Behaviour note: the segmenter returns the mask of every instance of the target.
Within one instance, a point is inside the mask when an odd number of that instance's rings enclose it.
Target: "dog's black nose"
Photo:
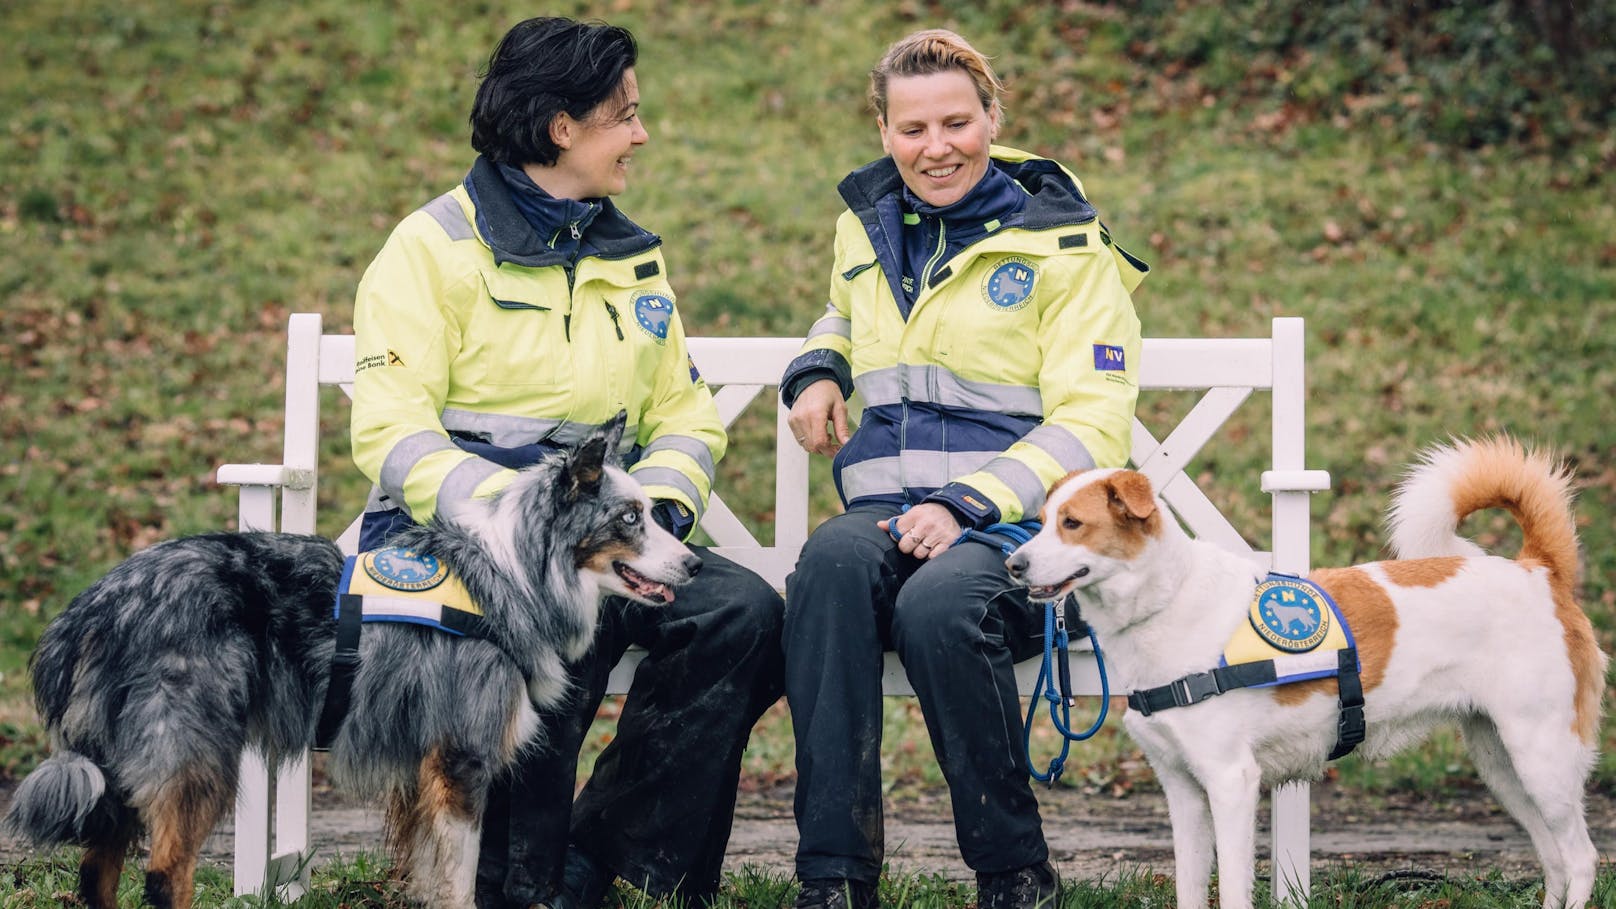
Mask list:
[[[1005,563],[1008,572],[1013,579],[1020,580],[1027,568],[1027,558],[1018,551],[1008,558]]]
[[[682,561],[683,566],[690,576],[693,577],[700,573],[703,563],[701,558],[693,553],[685,555]]]

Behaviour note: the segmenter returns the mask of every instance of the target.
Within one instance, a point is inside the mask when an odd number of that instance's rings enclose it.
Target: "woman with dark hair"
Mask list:
[[[360,549],[375,548],[398,530],[502,489],[519,468],[582,438],[626,410],[624,462],[655,502],[652,515],[674,534],[686,538],[701,516],[727,439],[710,393],[688,360],[684,333],[656,237],[627,218],[610,199],[627,188],[632,159],[649,137],[640,119],[635,40],[625,28],[540,17],[513,26],[489,59],[470,117],[476,159],[462,183],[401,221],[365,274],[355,304],[356,369],[351,431],[355,463],[376,483],[362,521]],[[652,609],[614,598],[603,601],[595,647],[569,670],[574,684],[568,704],[544,716],[545,740],[494,787],[485,816],[476,890],[482,909],[546,905],[553,909],[594,909],[616,876],[658,898],[676,894],[693,906],[715,895],[732,820],[742,753],[754,722],[781,693],[781,598],[763,579],[720,556],[698,548],[705,568],[671,603]],[[630,644],[647,649],[618,721],[617,735],[574,800],[577,757],[614,666]]]
[[[1001,86],[986,57],[953,32],[927,29],[895,42],[871,74],[870,99],[886,156],[853,172],[838,187],[848,206],[836,226],[829,304],[781,382],[791,427],[804,449],[833,457],[833,476],[847,509],[812,532],[787,583],[786,688],[796,734],[799,909],[869,909],[884,857],[880,755],[882,652],[895,649],[915,692],[951,795],[960,850],[976,876],[980,909],[1045,909],[1057,903],[1057,884],[1027,773],[1014,663],[1038,652],[1043,614],[1008,577],[994,525],[1035,520],[1049,485],[1072,470],[1125,464],[1137,389],[1141,329],[1129,296],[1145,268],[1114,246],[1074,175],[1054,161],[994,144],[1002,123]],[[850,433],[845,400],[856,388],[865,404],[857,431]]]

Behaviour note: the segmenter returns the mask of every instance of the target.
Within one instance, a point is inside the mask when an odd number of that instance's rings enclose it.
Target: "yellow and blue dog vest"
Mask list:
[[[376,622],[400,622],[423,625],[457,636],[485,638],[483,614],[460,581],[442,561],[432,555],[400,547],[389,547],[347,557],[338,585],[332,612],[338,626],[326,699],[316,732],[315,748],[329,748],[348,711],[353,681],[360,662],[358,646],[362,624]],[[521,662],[513,660],[526,677],[527,673]]]
[[[347,557],[339,584],[333,614],[341,623],[345,608],[357,608],[362,622],[405,622],[425,625],[458,635],[476,634],[480,630],[482,610],[472,599],[459,579],[436,556],[398,547],[389,547]]]
[[[1337,742],[1329,758],[1333,760],[1350,752],[1364,738],[1363,697],[1355,642],[1350,628],[1333,599],[1318,585],[1297,576],[1272,573],[1256,587],[1246,622],[1241,624],[1227,642],[1217,668],[1185,676],[1164,686],[1132,692],[1127,700],[1131,708],[1147,716],[1159,710],[1192,705],[1235,688],[1267,687],[1321,678],[1338,677],[1340,710]]]

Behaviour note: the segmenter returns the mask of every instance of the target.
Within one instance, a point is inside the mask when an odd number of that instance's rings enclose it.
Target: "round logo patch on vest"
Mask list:
[[[1037,279],[1037,271],[1029,261],[1018,257],[1013,257],[1005,260],[991,271],[983,286],[984,296],[991,305],[1000,310],[1013,311],[1024,307],[1030,299]]]
[[[442,583],[449,575],[448,567],[433,556],[398,547],[389,547],[366,554],[363,564],[366,575],[377,583],[392,590],[414,592],[432,589]]]
[[[1251,626],[1269,644],[1285,652],[1300,653],[1314,649],[1323,642],[1330,630],[1332,612],[1314,593],[1310,585],[1295,579],[1271,579],[1257,585],[1249,615]]]
[[[650,293],[638,295],[633,302],[635,320],[638,326],[659,343],[665,342],[674,308],[672,300],[665,295]]]

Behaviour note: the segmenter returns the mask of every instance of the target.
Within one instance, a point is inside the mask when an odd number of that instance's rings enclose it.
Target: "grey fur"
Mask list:
[[[137,821],[151,830],[154,851],[192,856],[237,792],[239,758],[247,747],[260,751],[272,768],[310,746],[325,698],[334,645],[333,602],[344,559],[335,545],[319,537],[264,533],[217,533],[164,542],[131,557],[73,600],[47,627],[31,660],[37,707],[51,734],[56,752],[19,787],[4,823],[9,830],[42,844],[81,843],[119,862]],[[523,471],[503,493],[465,514],[411,530],[396,542],[435,556],[456,572],[483,610],[488,639],[459,637],[413,624],[366,624],[349,712],[331,747],[330,771],[336,784],[387,805],[391,845],[418,898],[433,905],[470,905],[464,840],[444,841],[444,828],[479,824],[486,787],[539,734],[535,713],[566,696],[565,661],[588,650],[602,593],[621,593],[655,603],[655,583],[687,582],[700,560],[649,520],[649,502],[632,478],[607,462],[621,435],[622,417],[574,450],[553,455]],[[189,867],[155,868],[147,874],[147,897],[157,905],[189,905]],[[638,588],[624,580],[624,564],[643,581]],[[95,890],[89,870],[81,873],[81,891]],[[90,906],[103,906],[95,892],[80,892]],[[440,784],[431,792],[421,791],[423,777]]]

